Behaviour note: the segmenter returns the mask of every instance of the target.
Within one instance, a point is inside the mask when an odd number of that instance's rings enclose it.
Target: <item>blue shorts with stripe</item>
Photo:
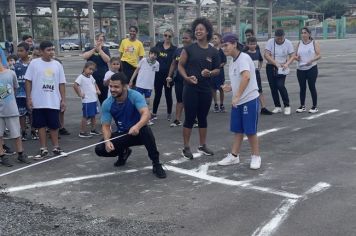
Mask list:
[[[253,135],[257,133],[258,116],[259,112],[259,102],[258,98],[257,98],[250,101],[232,108],[231,113],[230,128],[231,132],[238,133],[243,133],[247,135]]]
[[[98,115],[97,102],[91,102],[89,103],[82,103],[82,107],[83,115],[84,118],[92,118],[96,116],[97,113]]]

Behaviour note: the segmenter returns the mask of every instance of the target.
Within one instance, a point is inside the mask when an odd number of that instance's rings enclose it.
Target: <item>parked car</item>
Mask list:
[[[110,49],[118,49],[119,47],[120,46],[116,43],[112,42],[106,42],[105,41],[104,46],[109,48]]]
[[[78,45],[74,43],[65,43],[61,45],[61,49],[64,50],[79,50],[79,45]]]

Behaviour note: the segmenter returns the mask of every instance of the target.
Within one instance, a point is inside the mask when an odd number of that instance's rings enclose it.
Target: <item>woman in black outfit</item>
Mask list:
[[[196,118],[198,119],[199,129],[200,145],[198,149],[198,152],[208,155],[212,155],[215,153],[206,147],[207,125],[207,115],[208,115],[212,99],[211,86],[211,78],[218,75],[220,71],[220,58],[217,50],[209,44],[213,34],[213,29],[212,25],[208,19],[203,17],[201,18],[197,18],[192,24],[192,31],[196,40],[196,42],[187,47],[182,50],[178,67],[179,72],[184,79],[183,97],[183,101],[185,113],[185,118],[183,131],[184,147],[182,155],[191,160],[193,156],[189,145],[192,128]]]
[[[156,74],[154,83],[155,95],[153,103],[153,110],[152,119],[157,119],[157,112],[160,101],[162,94],[162,90],[164,86],[167,107],[167,118],[169,122],[171,120],[172,106],[173,106],[172,91],[173,82],[171,80],[167,81],[167,79],[171,63],[172,63],[175,50],[176,52],[177,47],[172,44],[173,31],[169,29],[164,32],[164,42],[157,42],[156,47],[160,52],[157,59],[160,65],[159,70]]]

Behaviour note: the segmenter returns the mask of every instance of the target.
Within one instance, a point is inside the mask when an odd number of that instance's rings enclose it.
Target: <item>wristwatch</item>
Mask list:
[[[211,77],[211,71],[209,71],[209,77]]]

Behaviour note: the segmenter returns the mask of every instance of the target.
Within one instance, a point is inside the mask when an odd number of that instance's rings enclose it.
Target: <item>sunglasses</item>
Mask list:
[[[172,35],[164,34],[164,37],[172,38]]]

